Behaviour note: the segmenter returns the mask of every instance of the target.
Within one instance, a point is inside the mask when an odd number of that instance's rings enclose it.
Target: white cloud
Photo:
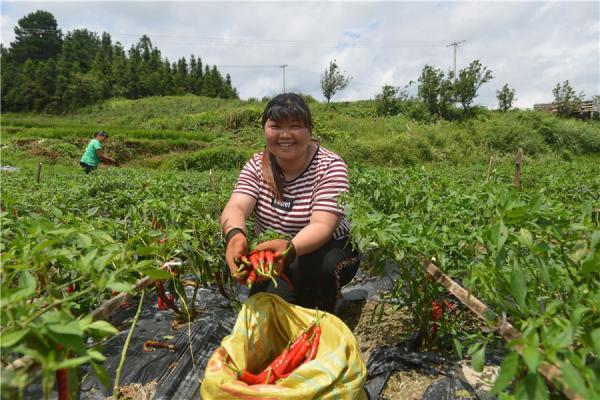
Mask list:
[[[319,84],[320,74],[333,57],[353,79],[348,89],[335,96],[335,100],[373,98],[385,83],[403,87],[410,80],[416,80],[423,66],[429,64],[448,70],[452,64],[452,49],[445,46],[455,40],[467,40],[458,50],[458,67],[478,58],[493,71],[495,78],[481,90],[477,103],[495,107],[495,91],[505,83],[516,89],[519,107],[531,107],[534,102],[551,101],[551,89],[557,82],[569,79],[577,89],[589,95],[600,93],[600,2],[590,2],[301,2],[2,2],[2,44],[7,45],[13,38],[12,29],[20,17],[38,9],[48,10],[55,15],[63,32],[80,27],[100,32],[107,31],[127,48],[143,34],[149,35],[153,43],[171,61],[194,54],[201,57],[204,64],[270,66],[259,68],[221,67],[222,72],[231,74],[232,80],[243,98],[271,95],[281,90],[282,78],[281,64],[286,64],[286,85],[288,90],[302,91],[321,99]]]

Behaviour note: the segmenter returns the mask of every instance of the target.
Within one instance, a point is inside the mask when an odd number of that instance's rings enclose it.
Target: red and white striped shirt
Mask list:
[[[340,193],[349,192],[349,184],[347,167],[342,158],[333,152],[319,146],[314,156],[303,173],[291,181],[285,183],[283,201],[276,200],[272,191],[263,179],[262,170],[262,152],[255,154],[245,165],[240,174],[235,188],[233,192],[250,196],[257,200],[254,211],[256,233],[260,234],[269,229],[294,236],[303,228],[308,225],[313,211],[326,211],[341,215],[341,220],[333,235],[334,239],[347,237],[349,232],[349,224],[342,207],[337,204]]]

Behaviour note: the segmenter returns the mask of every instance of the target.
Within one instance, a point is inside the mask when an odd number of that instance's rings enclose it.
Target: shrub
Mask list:
[[[200,171],[212,169],[240,169],[247,162],[251,155],[250,152],[230,148],[220,147],[214,147],[201,150],[188,155],[171,160],[167,166],[171,168],[182,170],[198,170]]]
[[[230,112],[227,117],[225,125],[225,128],[231,130],[237,130],[243,127],[249,126],[252,127],[260,127],[260,124],[262,116],[262,111],[257,108],[247,108],[243,109],[236,109]]]

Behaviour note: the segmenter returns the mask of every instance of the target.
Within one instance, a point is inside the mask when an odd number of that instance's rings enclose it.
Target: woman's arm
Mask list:
[[[248,218],[254,208],[256,202],[255,198],[242,194],[233,193],[231,196],[221,215],[221,227],[224,234],[227,234],[231,229],[236,227],[242,229],[245,233],[238,232],[229,237],[225,254],[225,258],[229,268],[232,273],[236,272],[237,268],[234,259],[240,257],[246,253],[248,249],[246,234],[246,218]]]
[[[309,224],[299,231],[297,235],[291,240],[296,250],[296,255],[299,256],[313,252],[321,247],[330,240],[336,228],[338,227],[341,217],[340,215],[331,212],[323,211],[314,211],[311,216]]]
[[[220,221],[223,232],[226,233],[233,227],[241,227],[245,230],[245,222],[252,212],[256,203],[255,199],[246,195],[235,193],[231,195],[231,196],[221,215]]]

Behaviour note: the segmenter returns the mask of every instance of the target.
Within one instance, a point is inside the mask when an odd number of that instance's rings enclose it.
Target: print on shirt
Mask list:
[[[278,200],[273,196],[272,198],[271,205],[275,208],[288,212],[292,210],[294,201],[294,199],[292,199],[284,197],[282,201]]]

